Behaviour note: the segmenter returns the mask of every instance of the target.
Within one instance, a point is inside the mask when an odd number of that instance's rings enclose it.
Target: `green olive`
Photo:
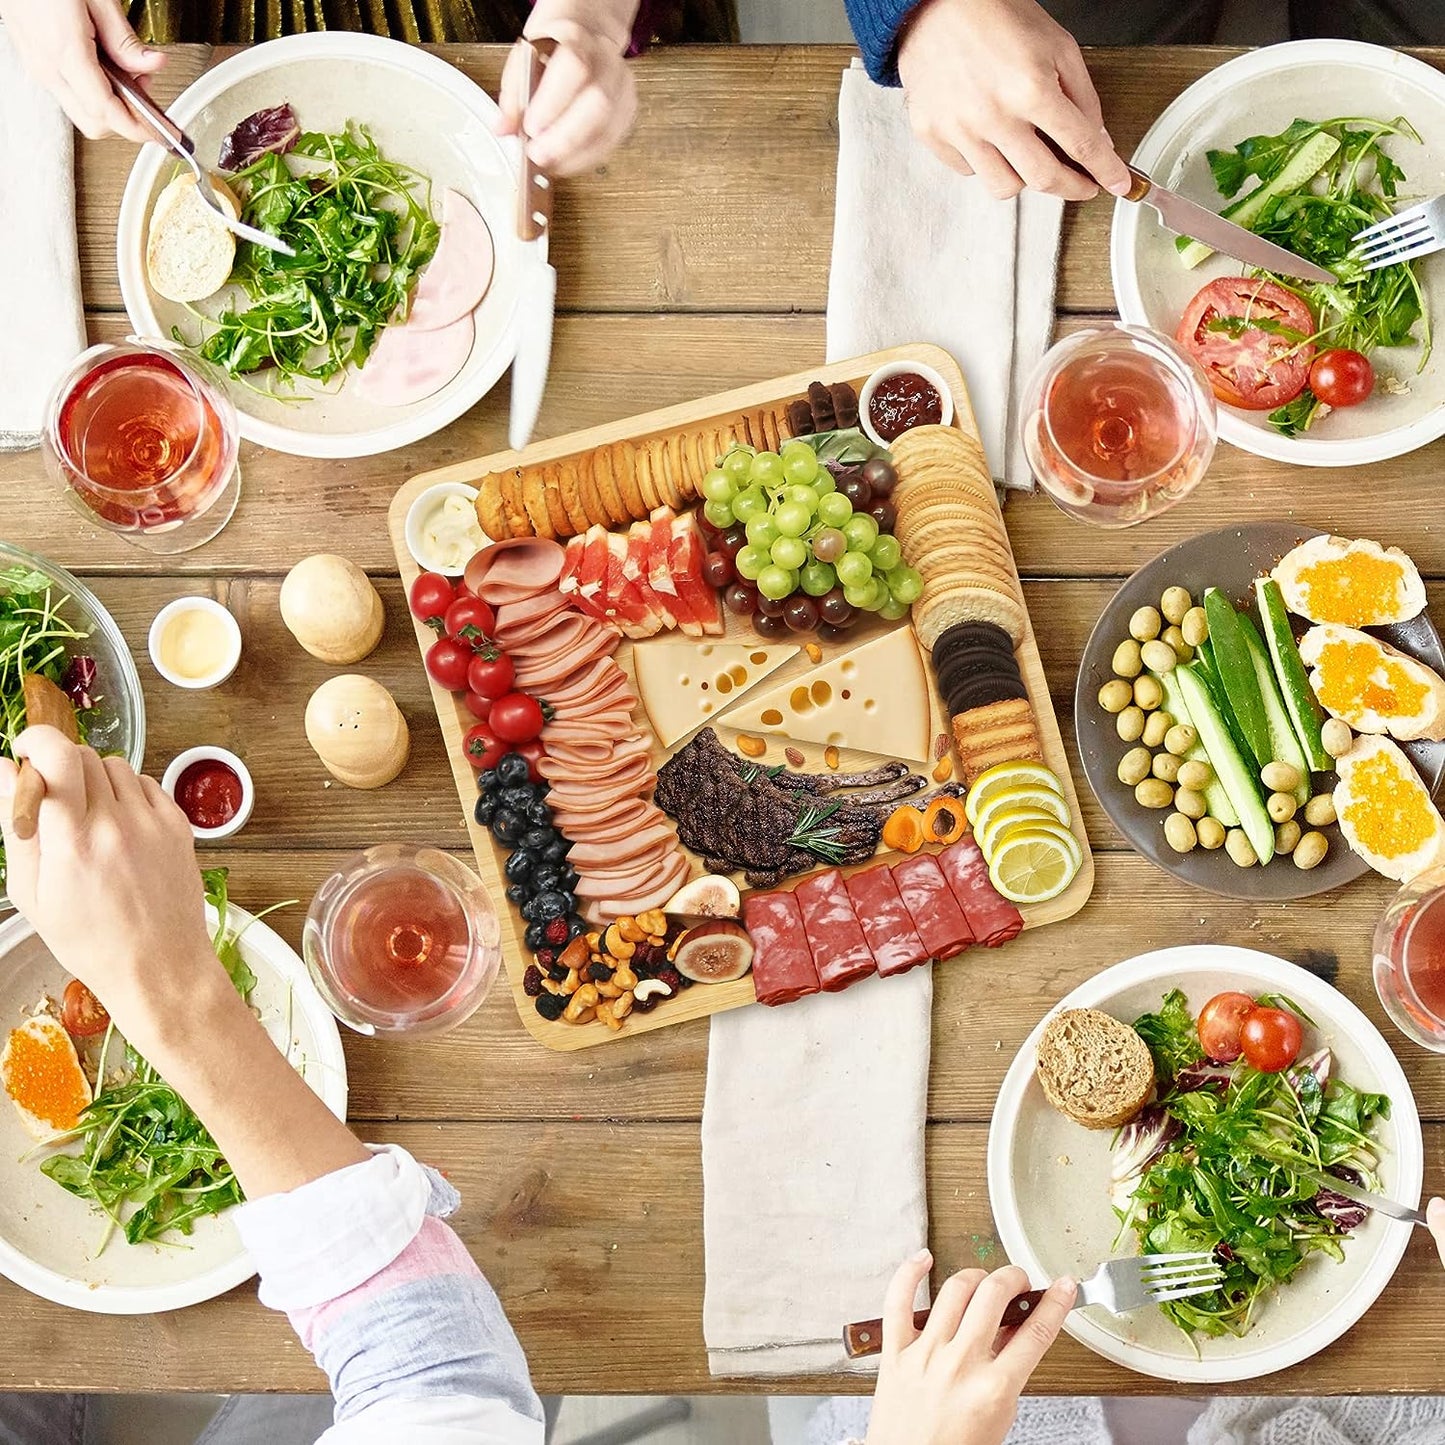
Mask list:
[[[1112,659],[1112,669],[1117,676],[1128,679],[1136,678],[1143,670],[1143,664],[1139,642],[1130,638],[1120,643],[1116,649]]]
[[[1242,829],[1236,828],[1228,831],[1225,840],[1225,848],[1231,859],[1238,866],[1247,868],[1255,865],[1258,861],[1258,856]]]
[[[1127,680],[1115,677],[1100,688],[1098,696],[1099,705],[1105,711],[1111,714],[1119,713],[1129,706],[1133,698],[1133,689]]]
[[[1161,809],[1170,807],[1174,799],[1174,790],[1166,781],[1151,777],[1143,780],[1135,787],[1135,797],[1141,806],[1153,809]]]
[[[1151,606],[1145,606],[1136,610],[1131,616],[1128,629],[1131,636],[1141,644],[1158,637],[1163,624],[1159,611]]]
[[[1193,820],[1199,821],[1205,819],[1207,811],[1206,800],[1201,793],[1180,785],[1176,792],[1175,805],[1177,810]]]
[[[1302,831],[1298,822],[1293,819],[1289,819],[1277,825],[1275,829],[1275,851],[1280,854],[1287,855],[1293,852],[1300,840]]]
[[[1170,625],[1161,635],[1161,640],[1169,645],[1174,651],[1180,662],[1187,662],[1192,659],[1194,650],[1184,639],[1182,631],[1178,625]]]
[[[1157,678],[1150,674],[1143,674],[1133,682],[1133,700],[1148,713],[1159,708],[1163,700],[1163,689]]]
[[[1145,715],[1141,709],[1135,705],[1130,705],[1116,716],[1116,730],[1121,740],[1132,743],[1139,741],[1145,729]]]
[[[1200,846],[1210,851],[1219,849],[1226,841],[1226,830],[1219,820],[1210,816],[1205,816],[1196,822],[1196,832]]]
[[[1153,776],[1172,784],[1177,781],[1179,766],[1179,758],[1168,752],[1160,752],[1153,757],[1151,768]]]
[[[1354,744],[1354,735],[1348,724],[1341,719],[1331,717],[1324,722],[1321,730],[1323,746],[1330,756],[1337,759],[1344,757],[1350,752]]]
[[[1192,851],[1198,840],[1194,822],[1182,812],[1173,812],[1165,819],[1164,830],[1166,841],[1175,852],[1182,854]]]
[[[1277,824],[1287,822],[1293,818],[1299,806],[1291,793],[1275,792],[1270,794],[1266,802],[1266,809],[1272,821]]]
[[[1117,773],[1120,782],[1130,787],[1134,787],[1150,775],[1152,758],[1149,749],[1141,746],[1132,749],[1124,755],[1118,766]]]
[[[1175,724],[1165,735],[1164,746],[1171,753],[1182,758],[1198,742],[1198,734],[1191,724]]]
[[[1180,623],[1181,631],[1185,641],[1191,647],[1199,647],[1208,638],[1208,627],[1206,613],[1202,607],[1194,606],[1184,616]]]
[[[1266,788],[1275,793],[1292,793],[1299,785],[1302,779],[1302,775],[1299,769],[1290,763],[1276,760],[1269,763],[1261,771],[1260,777]]]
[[[1302,836],[1293,852],[1293,858],[1296,866],[1303,870],[1311,870],[1324,860],[1329,848],[1328,838],[1318,831],[1309,831]]]
[[[1165,737],[1174,724],[1172,715],[1166,711],[1157,711],[1148,715],[1141,738],[1148,747],[1155,748],[1162,746]]]
[[[1337,814],[1332,794],[1324,793],[1310,798],[1304,807],[1304,817],[1311,827],[1318,828],[1330,825],[1337,821]]]
[[[1213,781],[1213,770],[1207,762],[1200,760],[1191,760],[1182,764],[1178,780],[1182,786],[1201,792]]]
[[[1179,659],[1173,648],[1163,641],[1155,639],[1144,643],[1140,650],[1143,663],[1151,672],[1164,673],[1171,671],[1178,664]]]
[[[1183,619],[1193,606],[1193,600],[1188,590],[1180,586],[1175,585],[1167,588],[1162,595],[1160,610],[1168,623],[1177,625],[1182,623]]]

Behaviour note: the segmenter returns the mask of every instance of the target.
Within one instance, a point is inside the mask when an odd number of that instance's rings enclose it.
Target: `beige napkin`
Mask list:
[[[703,1324],[711,1374],[728,1376],[797,1374],[876,1369],[876,1360],[847,1361],[840,1334],[845,1323],[879,1316],[887,1283],[900,1263],[927,1243],[927,1210],[924,1157],[932,985],[930,965],[888,980],[872,977],[839,994],[818,995],[775,1008],[752,1006],[713,1016],[702,1130],[706,1288]]]
[[[931,341],[951,353],[962,367],[993,475],[1006,485],[1027,489],[1034,483],[1019,440],[1015,409],[1023,386],[1051,340],[1063,202],[1031,192],[1010,201],[994,201],[980,183],[951,171],[911,134],[900,90],[874,85],[857,63],[843,74],[839,105],[839,144],[834,235],[827,318],[828,358],[843,358],[913,341]]]
[[[38,445],[45,399],[68,363],[85,348],[85,327],[76,241],[72,127],[56,102],[28,78],[0,24],[0,264],[0,451],[24,449]]]

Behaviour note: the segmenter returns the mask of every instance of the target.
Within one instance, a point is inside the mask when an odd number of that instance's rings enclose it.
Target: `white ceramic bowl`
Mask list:
[[[191,828],[194,837],[200,842],[215,842],[233,836],[248,822],[254,808],[255,794],[253,780],[244,762],[232,752],[220,747],[204,745],[190,748],[177,755],[167,767],[162,779],[163,790],[174,800],[176,787],[182,774],[193,764],[206,761],[217,761],[223,763],[234,771],[240,780],[242,791],[242,800],[237,812],[226,824],[215,828],[204,828],[192,823]]]
[[[1321,120],[1336,116],[1406,117],[1421,134],[1423,145],[1395,138],[1386,147],[1408,176],[1398,206],[1445,192],[1445,76],[1420,60],[1387,48],[1338,40],[1305,40],[1258,49],[1224,64],[1189,87],[1156,119],[1133,156],[1134,164],[1159,182],[1216,211],[1226,203],[1214,186],[1205,153],[1211,148],[1231,149],[1248,136],[1278,133],[1297,117]],[[1379,388],[1365,404],[1335,411],[1301,437],[1285,438],[1267,423],[1267,414],[1219,406],[1219,437],[1245,450],[1278,461],[1320,466],[1363,465],[1410,452],[1445,434],[1445,357],[1439,349],[1418,376],[1418,347],[1377,350],[1373,358],[1378,374],[1394,374],[1410,391],[1396,395]],[[1151,208],[1122,201],[1115,203],[1111,242],[1111,268],[1116,303],[1123,318],[1172,335],[1188,302],[1208,280],[1241,272],[1241,264],[1216,254],[1192,271],[1181,266],[1173,239]],[[1438,325],[1445,320],[1445,253],[1425,259],[1420,272]]]
[[[300,455],[337,458],[375,455],[416,441],[452,423],[487,394],[515,354],[517,279],[545,253],[545,242],[521,243],[515,232],[518,155],[492,133],[498,113],[495,102],[459,69],[418,47],[379,37],[331,31],[284,38],[247,49],[206,72],[179,96],[168,112],[194,139],[202,163],[215,166],[220,141],[238,122],[259,108],[289,101],[305,130],[340,130],[349,119],[367,126],[387,157],[419,170],[433,181],[433,214],[440,215],[440,190],[454,186],[473,202],[491,230],[497,259],[491,287],[475,314],[476,337],[471,356],[459,374],[436,394],[406,407],[382,408],[362,402],[346,384],[301,403],[273,400],[237,383],[227,383],[243,437],[274,449]],[[170,154],[155,144],[142,147],[124,190],[117,231],[117,259],[122,293],[133,330],[142,337],[170,338],[173,325],[192,337],[198,326],[189,308],[156,295],[148,283],[143,254],[151,206],[175,170]]]
[[[859,394],[859,426],[875,445],[887,448],[890,444],[875,431],[868,417],[869,405],[876,388],[882,381],[901,373],[910,372],[921,376],[935,388],[941,399],[941,425],[951,425],[954,412],[954,403],[948,383],[936,369],[920,361],[902,360],[883,364],[868,377]]]
[[[1067,1272],[1081,1278],[1112,1255],[1118,1225],[1108,1195],[1111,1131],[1087,1131],[1050,1107],[1034,1074],[1037,1043],[1049,1016],[1063,1009],[1093,1007],[1126,1022],[1157,1008],[1170,988],[1181,988],[1195,1013],[1218,991],[1278,992],[1297,1002],[1318,1026],[1306,1029],[1306,1046],[1328,1045],[1334,1052],[1337,1075],[1357,1087],[1388,1094],[1392,1113],[1372,1130],[1384,1146],[1380,1172],[1387,1194],[1408,1205],[1419,1203],[1425,1159],[1419,1118],[1407,1080],[1387,1042],[1352,1001],[1304,969],[1263,953],[1230,946],[1192,945],[1151,952],[1106,969],[1062,999],[1027,1039],[1008,1070],[996,1104],[988,1140],[988,1187],[999,1239],[1009,1258],[1039,1283]],[[1412,1227],[1374,1213],[1344,1246],[1346,1259],[1338,1264],[1321,1255],[1308,1260],[1294,1280],[1263,1300],[1254,1326],[1245,1337],[1200,1340],[1198,1349],[1153,1306],[1116,1318],[1098,1307],[1073,1312],[1065,1327],[1075,1338],[1104,1357],[1143,1374],[1193,1384],[1232,1382],[1255,1378],[1297,1364],[1332,1343],[1356,1323],[1388,1284],[1411,1238]]]
[[[148,651],[152,664],[163,678],[174,686],[189,690],[203,690],[217,686],[229,678],[238,664],[242,653],[242,638],[239,625],[230,610],[214,599],[202,596],[191,596],[176,599],[161,609],[154,619],[148,633]],[[191,678],[178,673],[164,664],[160,649],[161,638],[172,619],[188,611],[208,612],[220,620],[226,635],[226,650],[211,672],[201,677]]]
[[[0,1111],[0,1274],[40,1297],[75,1309],[106,1314],[152,1314],[185,1307],[227,1292],[251,1277],[255,1269],[228,1216],[203,1217],[181,1246],[131,1246],[116,1237],[96,1256],[105,1221],[100,1214],[41,1175],[37,1160],[20,1161],[34,1144],[7,1103]],[[229,928],[241,931],[241,954],[258,979],[251,997],[269,1034],[338,1119],[346,1117],[347,1075],[338,1029],[293,950],[269,926],[229,903]],[[67,977],[24,919],[15,916],[0,925],[0,1023],[7,1032],[44,993],[57,994]],[[216,914],[208,908],[212,928]]]
[[[424,571],[433,571],[449,577],[461,577],[472,554],[468,553],[459,567],[439,565],[435,557],[428,552],[423,535],[423,529],[430,516],[447,498],[455,496],[464,498],[470,506],[475,503],[478,493],[477,489],[464,483],[454,482],[437,484],[421,492],[408,509],[404,528],[407,547],[412,557]],[[488,545],[491,541],[477,524],[476,551]]]

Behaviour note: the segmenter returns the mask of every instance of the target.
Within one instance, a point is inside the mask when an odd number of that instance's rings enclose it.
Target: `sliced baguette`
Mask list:
[[[194,302],[212,295],[226,283],[235,261],[236,239],[199,195],[194,177],[188,173],[177,176],[163,189],[151,213],[146,252],[146,269],[154,291],[176,302]],[[212,176],[212,186],[223,205],[238,219],[241,209],[238,199],[222,180]]]
[[[1418,615],[1426,606],[1426,590],[1415,563],[1404,551],[1366,539],[1353,540],[1323,535],[1310,538],[1285,555],[1272,571],[1289,610],[1313,622],[1368,626],[1402,622]]]
[[[1310,685],[1324,707],[1360,733],[1389,735],[1400,740],[1445,740],[1445,680],[1424,664],[1367,633],[1337,624],[1320,624],[1309,629],[1300,643],[1301,658],[1310,669]],[[1362,658],[1374,663],[1366,678],[1357,663]],[[1396,704],[1385,710],[1392,696]]]
[[[1332,795],[1341,831],[1349,847],[1376,871],[1396,881],[1405,881],[1445,861],[1445,821],[1433,804],[1429,792],[1405,754],[1387,738],[1361,736],[1337,765],[1339,781]]]
[[[77,1113],[92,1101],[92,1090],[80,1064],[72,1040],[58,1020],[47,1014],[36,1014],[11,1032],[0,1055],[0,1078],[25,1129],[35,1140],[45,1140],[74,1126]],[[26,1052],[22,1061],[16,1056],[23,1039]]]
[[[1051,1105],[1088,1129],[1115,1129],[1135,1117],[1150,1099],[1156,1078],[1148,1046],[1131,1027],[1094,1008],[1065,1010],[1049,1022],[1039,1042],[1036,1059],[1038,1078]]]

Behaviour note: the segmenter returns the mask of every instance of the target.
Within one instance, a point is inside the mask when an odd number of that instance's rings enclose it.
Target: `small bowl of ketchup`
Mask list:
[[[920,361],[900,360],[882,365],[869,376],[859,394],[859,425],[871,441],[886,448],[905,431],[921,425],[950,425],[953,419],[954,403],[947,382],[935,369]]]
[[[229,837],[239,831],[248,821],[254,807],[255,795],[252,778],[241,759],[226,749],[212,746],[199,746],[185,750],[170,763],[162,778],[162,788],[182,809],[190,823],[194,837],[201,841],[215,841]]]

